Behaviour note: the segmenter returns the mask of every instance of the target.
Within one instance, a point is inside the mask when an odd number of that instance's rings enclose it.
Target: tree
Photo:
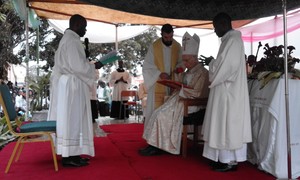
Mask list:
[[[14,13],[12,5],[10,1],[0,0],[1,3],[0,8],[0,29],[1,27],[0,36],[0,79],[6,79],[7,77],[7,70],[9,67],[9,63],[15,64],[19,64],[21,62],[20,61],[15,54],[14,56],[13,49],[19,44],[20,40],[25,36],[22,36],[22,35],[24,31],[24,26],[21,25],[20,21],[21,21],[15,13]]]
[[[0,9],[0,25],[1,29],[0,34],[0,74],[5,80],[7,77],[7,70],[10,64],[20,64],[25,61],[26,56],[25,47],[25,28],[24,23],[16,14],[13,8],[11,1],[0,0],[1,4]],[[45,72],[51,71],[51,70],[54,65],[54,55],[62,35],[49,26],[47,20],[41,18],[41,24],[38,29],[39,41],[37,42],[37,30],[29,29],[29,61],[36,61],[38,57],[40,61],[46,61],[46,64],[40,68]],[[137,75],[137,68],[142,65],[148,47],[157,37],[155,28],[151,28],[140,35],[130,39],[119,42],[119,51],[121,58],[125,63],[127,69],[129,69],[131,74],[135,76]],[[90,59],[98,59],[114,49],[114,43],[109,43],[105,44],[90,44]],[[103,67],[104,72],[103,77],[107,77],[111,73],[113,64],[110,64]],[[36,80],[33,76],[36,74],[30,73],[31,79]],[[39,48],[37,48],[37,43],[38,43]]]
[[[143,62],[149,46],[154,40],[158,38],[156,32],[156,28],[152,27],[148,29],[148,30],[141,34],[135,37],[119,42],[119,53],[121,57],[121,60],[123,60],[125,66],[133,76],[137,76],[138,68],[142,66]],[[102,55],[104,55],[108,52],[114,49],[114,44],[101,44],[102,48],[101,51],[97,51],[97,49],[91,50],[91,51],[102,52]],[[114,64],[110,64],[103,67],[104,73],[104,74],[100,75],[104,78],[108,78],[108,77],[112,70],[112,65]]]
[[[25,61],[26,55],[26,49],[25,51],[26,46],[25,25],[23,21],[19,17],[16,13],[14,9],[11,1],[0,0],[1,3],[0,8],[0,29],[1,27],[0,36],[0,79],[7,79],[7,71],[11,64],[20,64]],[[36,60],[36,31],[30,28],[29,29],[29,37],[28,35],[29,43],[29,60]],[[47,22],[44,20],[39,29],[40,38],[40,42],[46,42],[46,40],[49,35],[53,30],[51,31]],[[40,43],[40,47],[42,47],[44,43]]]
[[[137,36],[130,39],[119,42],[119,53],[122,59],[125,63],[126,68],[130,70],[130,72],[133,76],[137,76],[137,70],[138,66],[142,66],[144,58],[147,52],[148,46],[157,38],[156,29],[152,27],[152,28]],[[52,31],[54,38],[48,42],[43,45],[44,49],[41,53],[41,59],[47,61],[47,65],[41,68],[47,71],[53,67],[54,63],[54,53],[62,36],[63,35],[55,31]],[[90,55],[89,59],[96,60],[103,56],[109,52],[115,49],[115,43],[105,43],[101,44],[95,43],[90,43],[89,46]],[[107,78],[110,73],[111,73],[113,64],[109,64],[103,67],[104,74],[100,74],[103,78]]]
[[[119,51],[120,52],[122,60],[126,63],[126,68],[130,70],[130,73],[134,76],[138,75],[137,74],[137,67],[142,65],[149,46],[155,39],[157,39],[156,29],[154,28],[150,28],[149,30],[145,32],[140,35],[125,41],[121,41]]]

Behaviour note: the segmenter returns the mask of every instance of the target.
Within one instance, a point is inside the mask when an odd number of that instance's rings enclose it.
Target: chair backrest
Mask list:
[[[122,91],[121,92],[121,99],[128,97],[133,97],[135,102],[136,100],[137,102],[138,98],[137,91],[135,90],[124,90]]]
[[[7,124],[9,128],[13,133],[14,131],[10,122],[11,121],[13,121],[17,119],[17,114],[13,103],[11,94],[7,85],[3,84],[0,84],[0,102],[5,115]]]

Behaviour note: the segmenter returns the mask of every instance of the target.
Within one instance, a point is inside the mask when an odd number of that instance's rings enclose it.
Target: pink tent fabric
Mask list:
[[[269,20],[255,25],[252,25],[240,28],[239,29],[242,33],[242,37],[245,43],[246,42],[255,42],[273,38],[283,35],[284,31],[283,22],[283,17],[281,16],[275,16],[274,19]],[[291,32],[300,28],[300,10],[297,11],[289,14],[288,13],[287,20],[287,33]]]

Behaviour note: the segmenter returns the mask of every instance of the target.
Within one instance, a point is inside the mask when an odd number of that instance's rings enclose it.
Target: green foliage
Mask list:
[[[270,47],[268,44],[265,44],[264,51],[265,49],[264,54],[265,56],[260,59],[258,62],[254,61],[250,63],[254,66],[252,72],[248,77],[248,78],[252,79],[256,79],[260,76],[263,76],[259,73],[266,72],[281,72],[282,75],[284,72],[285,61],[284,56],[284,51],[283,53],[284,46],[282,45]],[[293,50],[295,50],[295,46],[288,46],[287,49],[288,50],[287,55],[287,68],[289,73],[293,73],[295,69],[294,68],[295,64],[300,62],[300,59],[293,57],[292,56]],[[278,77],[277,73],[274,77]],[[269,74],[265,74],[263,75],[268,75]]]
[[[17,39],[15,35],[20,26],[21,25],[19,25],[15,23],[18,19],[18,18],[13,12],[12,7],[10,1],[0,0],[1,4],[0,5],[0,12],[1,16],[0,25],[1,30],[0,33],[0,78],[2,79],[7,77],[7,69],[10,65],[7,63],[11,63],[18,64],[19,63],[17,58],[13,53],[14,44]]]
[[[62,35],[49,26],[48,22],[44,19],[40,19],[42,23],[37,31],[29,28],[28,43],[29,41],[29,55],[27,60],[26,55],[26,47],[25,26],[23,21],[19,18],[14,9],[11,1],[0,0],[0,29],[1,27],[0,36],[0,79],[7,79],[7,71],[11,63],[12,64],[20,64],[27,61],[37,61],[37,60],[46,62],[46,66],[30,68],[29,70],[30,88],[34,89],[37,92],[42,92],[42,89],[49,86],[49,84],[45,84],[42,79],[46,77],[34,77],[40,74],[32,72],[41,70],[44,72],[51,72],[51,70],[54,65],[54,58],[55,52],[58,47]],[[119,42],[118,49],[125,66],[133,76],[137,76],[137,68],[143,64],[143,61],[147,51],[148,47],[157,37],[155,28],[151,28],[147,31],[146,31],[140,35],[130,39]],[[115,43],[108,43],[106,44],[90,44],[90,59],[98,59],[102,56],[115,49]],[[107,77],[111,73],[113,64],[108,64],[102,68],[104,72],[100,76]],[[34,101],[33,107],[39,109],[41,103],[40,99],[44,94],[37,94],[38,101]]]
[[[42,23],[44,28],[48,28],[49,30],[47,32],[41,33],[40,44],[39,42],[40,48],[40,59],[41,61],[45,61],[47,62],[45,66],[44,66],[40,68],[46,72],[48,72],[54,65],[54,57],[56,49],[58,48],[59,42],[61,40],[62,36],[62,34],[58,32],[53,30],[54,29],[49,28],[48,23],[47,21],[43,20]],[[50,37],[50,34],[52,34],[51,36],[52,38],[46,40],[47,37]],[[47,26],[44,25],[46,24]],[[42,29],[41,27],[40,29]],[[42,30],[41,32],[43,32]]]
[[[249,80],[250,79],[256,79],[260,81],[261,85],[260,89],[264,88],[272,79],[277,79],[281,77],[285,72],[285,64],[284,51],[283,53],[284,46],[282,45],[270,47],[268,44],[265,44],[264,50],[264,55],[265,55],[260,61],[256,62],[256,59],[251,60],[251,62],[247,62],[253,66],[253,68],[252,73],[248,75]],[[295,50],[295,46],[288,46],[287,49],[288,50],[287,55],[287,67],[288,73],[292,74],[293,78],[299,78],[298,75],[298,71],[294,68],[295,64],[300,62],[300,59],[292,57],[293,50]]]
[[[34,111],[38,111],[42,110],[42,102],[43,98],[48,96],[48,92],[50,81],[50,77],[51,73],[49,73],[33,78],[34,77],[29,77],[29,88],[33,90],[34,92],[30,106],[33,112]]]
[[[142,65],[149,46],[154,40],[158,38],[156,34],[156,29],[154,28],[150,28],[149,30],[135,37],[125,41],[122,41],[120,44],[119,51],[122,56],[121,57],[122,59],[125,63],[126,67],[134,77],[135,76],[137,75],[137,67]]]
[[[20,64],[26,60],[26,56],[25,45],[26,44],[25,27],[24,22],[19,18],[14,9],[11,1],[0,0],[0,29],[1,27],[0,36],[0,79],[7,79],[7,71],[9,67],[9,64]],[[29,60],[36,60],[37,53],[36,42],[36,31],[29,28],[28,38],[29,46],[29,55],[30,53]],[[42,47],[46,42],[47,37],[51,34],[48,23],[44,20],[39,30],[40,38],[40,46]]]
[[[15,136],[11,134],[9,130],[7,125],[5,116],[1,118],[0,123],[0,150],[9,142],[14,140],[15,138]],[[17,128],[17,125],[15,121],[12,121],[11,123],[13,127],[13,128]]]
[[[147,52],[148,48],[153,41],[158,38],[157,34],[156,33],[156,29],[153,27],[141,34],[135,37],[119,42],[118,46],[118,50],[121,57],[121,59],[124,63],[125,68],[129,70],[132,75],[135,76],[137,75],[137,70],[138,66],[142,66],[144,59],[145,56]],[[90,44],[89,49],[90,47],[90,59],[96,59],[100,57],[98,56],[102,56],[115,49],[115,44],[113,43],[108,43],[104,44]],[[100,76],[106,78],[111,73],[113,64],[109,64],[102,68],[105,72]]]

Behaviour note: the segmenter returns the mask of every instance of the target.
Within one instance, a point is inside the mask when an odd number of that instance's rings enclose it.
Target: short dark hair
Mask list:
[[[169,24],[164,24],[161,29],[161,32],[164,32],[169,34],[169,33],[173,32],[173,27]]]
[[[227,24],[231,24],[232,19],[231,18],[227,13],[223,12],[220,12],[222,13],[218,13],[213,19],[213,22],[225,22]]]
[[[69,27],[72,28],[73,28],[79,24],[77,23],[81,23],[87,20],[82,16],[78,14],[73,14],[75,15],[72,15],[69,21]]]

